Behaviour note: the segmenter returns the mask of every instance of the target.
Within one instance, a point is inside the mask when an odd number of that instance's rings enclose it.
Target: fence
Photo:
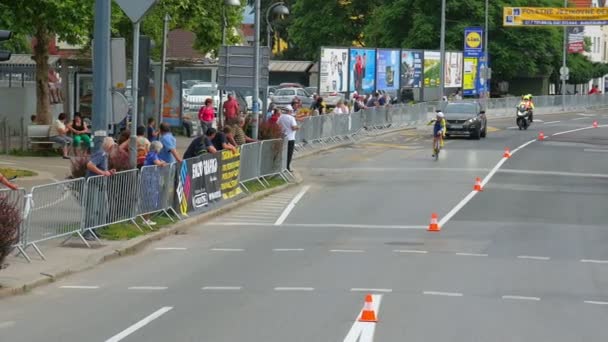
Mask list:
[[[22,190],[14,192],[1,191],[0,196],[8,196],[14,205],[26,217],[19,229],[18,241],[14,247],[30,261],[25,249],[32,247],[44,259],[38,244],[51,239],[76,236],[89,246],[84,234],[105,226],[119,222],[130,221],[136,224],[135,218],[154,213],[163,213],[169,216],[196,214],[225,203],[242,195],[241,188],[248,192],[245,182],[256,181],[263,186],[269,185],[265,177],[276,175],[288,181],[292,176],[287,170],[287,141],[276,139],[242,145],[238,154],[223,150],[215,154],[208,154],[164,167],[150,166],[137,170],[124,171],[109,177],[96,176],[86,179],[82,178],[34,187],[29,195]],[[300,128],[296,136],[296,143],[300,149],[319,144],[326,144],[346,139],[355,139],[359,135],[385,128],[415,126],[426,123],[446,102],[430,102],[414,104],[380,107],[349,114],[326,115],[309,117],[299,123]],[[587,96],[567,96],[565,105],[568,110],[596,108],[608,105],[608,96],[603,95]],[[512,115],[519,99],[515,98],[489,99],[485,110],[489,117]],[[561,111],[561,97],[541,97],[535,97],[536,112]]]

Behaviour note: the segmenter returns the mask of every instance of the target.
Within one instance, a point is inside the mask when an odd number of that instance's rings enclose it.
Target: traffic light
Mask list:
[[[0,43],[7,40],[11,39],[12,35],[13,35],[12,31],[4,30],[0,30]],[[0,61],[6,61],[10,59],[11,57],[11,52],[3,50],[0,50]]]

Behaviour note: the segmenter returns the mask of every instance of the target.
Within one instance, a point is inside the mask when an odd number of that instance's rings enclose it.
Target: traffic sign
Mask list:
[[[134,23],[139,22],[151,8],[155,5],[158,0],[115,0],[116,2],[130,19]]]
[[[569,75],[569,68],[564,66],[563,65],[560,69],[560,75]]]

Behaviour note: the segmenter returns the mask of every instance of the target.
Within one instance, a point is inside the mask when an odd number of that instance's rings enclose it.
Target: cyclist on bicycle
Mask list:
[[[437,150],[435,147],[438,140],[441,148],[443,148],[444,144],[443,137],[445,136],[447,124],[446,125],[445,115],[438,109],[436,118],[430,121],[428,125],[434,124],[433,131],[433,147],[434,151],[433,156],[434,157]]]

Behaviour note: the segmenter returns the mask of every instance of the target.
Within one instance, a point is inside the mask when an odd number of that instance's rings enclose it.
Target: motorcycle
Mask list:
[[[520,130],[527,130],[530,125],[530,112],[526,107],[526,106],[522,104],[517,107],[517,118],[516,122],[519,129]]]

